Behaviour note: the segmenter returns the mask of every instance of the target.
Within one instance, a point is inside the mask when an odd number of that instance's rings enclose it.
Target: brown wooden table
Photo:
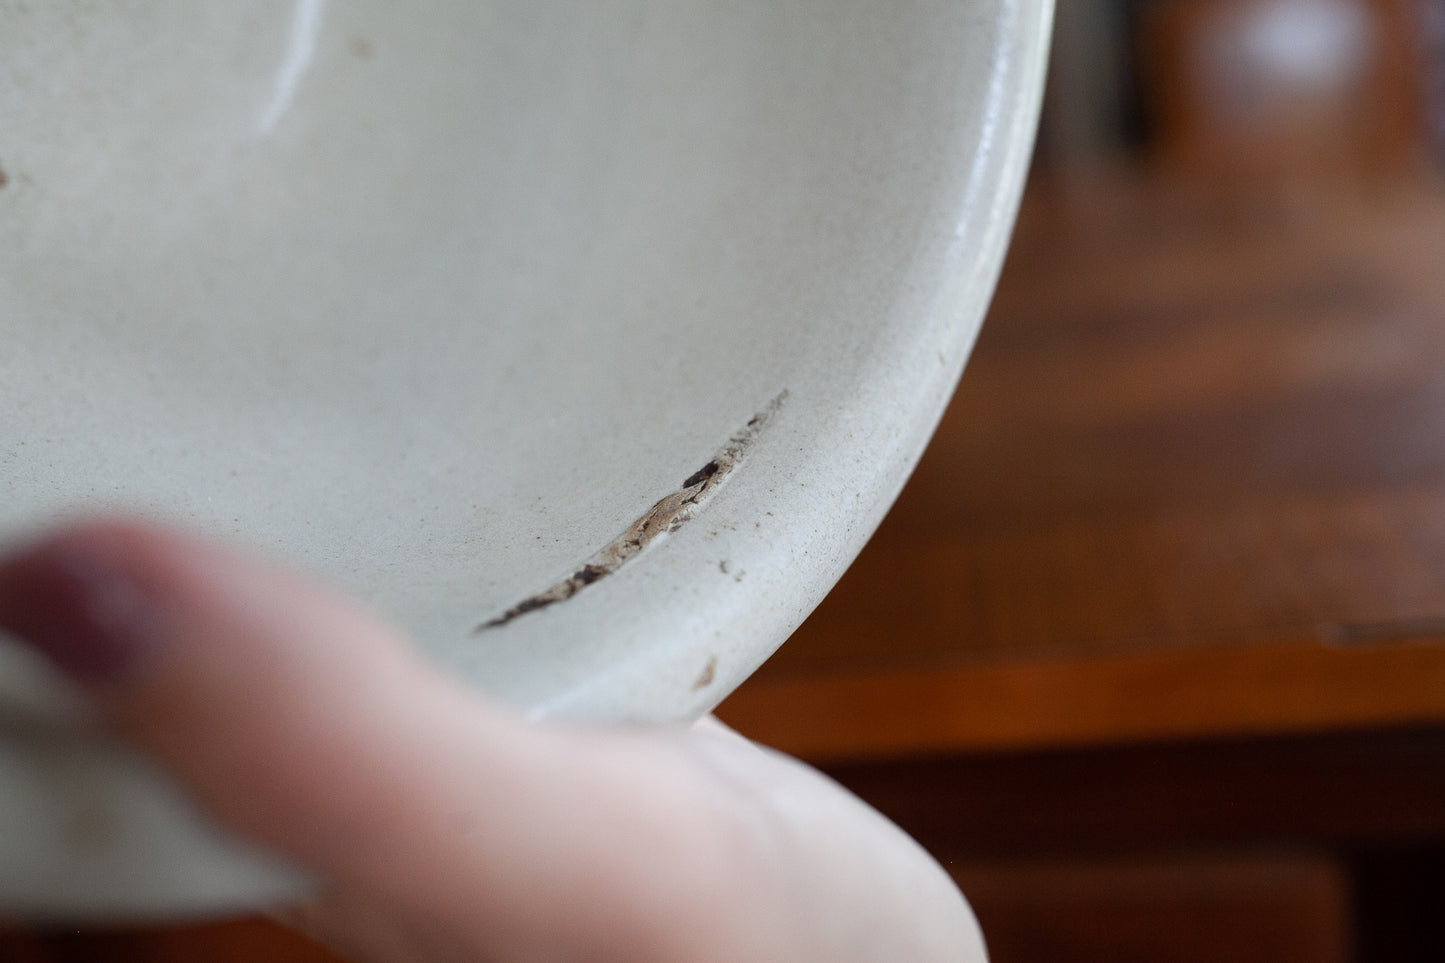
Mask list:
[[[996,959],[1445,959],[1445,863],[1435,859],[1445,828],[1445,194],[1429,183],[1382,185],[1334,193],[1230,195],[1205,187],[1119,179],[1068,197],[1033,189],[994,306],[956,397],[914,478],[864,555],[802,629],[720,712],[742,732],[823,765],[961,868],[986,924],[1007,935],[1059,927],[1055,944],[996,944]],[[1204,887],[1187,898],[1218,911],[1194,913],[1196,958],[1159,945],[1126,942],[1168,909],[1140,894],[1188,891],[1181,879]],[[1256,957],[1214,937],[1292,918],[1294,956],[1254,939]],[[1229,889],[1266,878],[1297,883],[1256,900]],[[1202,852],[1239,872],[1192,872]],[[1428,923],[1399,909],[1412,901],[1433,907]],[[1115,942],[1094,940],[1103,919],[1117,922]],[[1085,893],[1104,902],[1078,915]]]
[[[1041,746],[1157,737],[1298,732],[1344,727],[1445,721],[1445,473],[1445,195],[1403,187],[1368,197],[1259,202],[1116,187],[1081,205],[1031,197],[991,315],[955,398],[911,483],[862,557],[811,619],[724,709],[724,715],[757,737],[811,758]]]

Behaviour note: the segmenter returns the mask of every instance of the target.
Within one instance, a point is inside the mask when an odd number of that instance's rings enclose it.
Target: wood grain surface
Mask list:
[[[854,568],[780,653],[722,707],[721,715],[749,735],[812,758],[1238,733],[1266,733],[1445,720],[1445,193],[1427,181],[1346,192],[1244,198],[1155,181],[1123,187],[1102,181],[1081,197],[1031,191],[994,306],[962,384],[913,480]]]

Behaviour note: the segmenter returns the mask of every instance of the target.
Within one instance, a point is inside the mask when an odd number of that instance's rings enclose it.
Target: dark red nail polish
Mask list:
[[[31,646],[76,681],[97,686],[122,680],[157,643],[157,608],[152,597],[130,571],[122,548],[82,534],[54,539],[0,561],[0,630]]]

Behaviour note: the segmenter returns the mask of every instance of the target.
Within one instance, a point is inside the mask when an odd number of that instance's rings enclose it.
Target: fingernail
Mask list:
[[[123,547],[107,543],[106,539],[82,534],[55,538],[0,561],[0,629],[47,657],[60,671],[84,685],[101,686],[125,680],[157,645],[159,606],[127,566]]]

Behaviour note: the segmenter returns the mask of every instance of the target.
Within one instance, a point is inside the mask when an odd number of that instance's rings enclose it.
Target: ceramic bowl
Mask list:
[[[999,268],[1031,149],[1049,20],[1047,0],[537,3],[533,0],[400,4],[370,0],[0,3],[0,494],[0,538],[17,539],[68,513],[146,513],[239,543],[334,583],[389,615],[446,668],[536,718],[647,722],[691,719],[709,710],[788,636],[855,558],[914,466],[964,364]],[[0,907],[12,912],[171,913],[235,906],[297,892],[299,878],[218,836],[149,768],[93,730],[71,693],[31,657],[7,644],[0,651]]]

